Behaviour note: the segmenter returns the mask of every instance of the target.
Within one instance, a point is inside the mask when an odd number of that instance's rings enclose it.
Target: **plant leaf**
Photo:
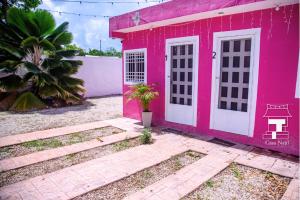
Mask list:
[[[39,9],[35,11],[32,19],[33,21],[37,26],[39,30],[39,35],[43,37],[44,36],[50,33],[54,30],[55,26],[55,20],[52,14],[45,10],[41,10]]]
[[[78,50],[59,50],[55,52],[57,53],[56,54],[60,56],[69,58],[70,57],[74,57],[78,52]]]
[[[10,108],[10,110],[15,111],[20,111],[20,112],[24,111],[28,111],[34,109],[39,109],[46,108],[46,105],[36,96],[31,92],[25,92],[18,97],[14,103]]]
[[[32,47],[33,45],[37,45],[39,42],[38,38],[33,36],[30,36],[28,37],[24,40],[21,42],[21,46],[26,47]]]
[[[39,44],[42,48],[43,47],[44,50],[55,50],[55,46],[49,41],[46,39],[42,40]]]
[[[0,91],[5,92],[12,92],[17,90],[21,87],[23,86],[22,78],[17,75],[13,74],[0,78]]]

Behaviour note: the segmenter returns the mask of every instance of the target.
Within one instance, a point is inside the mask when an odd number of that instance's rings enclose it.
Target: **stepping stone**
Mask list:
[[[100,122],[95,122],[77,125],[64,127],[57,128],[39,131],[21,134],[8,136],[4,137],[1,137],[0,142],[0,147],[8,146],[22,143],[30,141],[49,138],[64,135],[70,134],[72,133],[84,131],[92,129],[105,127],[111,125],[102,121],[98,121]]]
[[[84,142],[52,149],[37,152],[29,154],[23,156],[8,158],[9,159],[0,160],[0,172],[6,171],[22,167],[44,161],[60,157],[71,154],[76,153],[94,148],[107,145],[114,143],[119,142],[126,139],[131,139],[136,137],[140,135],[140,133],[136,132],[123,132],[125,133],[121,133],[108,136],[104,137],[101,138],[102,142],[100,142],[96,139]]]
[[[142,200],[171,199],[173,200],[180,199],[196,189],[201,185],[220,172],[228,166],[233,160],[237,155],[235,154],[220,152],[214,154],[208,155],[196,162],[183,168],[175,173],[174,175],[171,175],[151,185],[125,198],[127,200],[135,200],[137,199]]]
[[[76,165],[51,173],[36,177],[0,188],[0,199],[7,199],[11,198],[18,199],[41,199],[45,200],[52,199],[70,199],[120,179],[166,160],[173,156],[184,152],[188,150],[186,146],[182,144],[181,137],[173,136],[171,141],[169,137],[159,136],[156,142],[151,145],[144,145],[136,147],[113,154]],[[41,194],[43,198],[39,198]]]
[[[300,196],[300,190],[299,179],[292,179],[292,180],[289,185],[281,200],[299,200]]]

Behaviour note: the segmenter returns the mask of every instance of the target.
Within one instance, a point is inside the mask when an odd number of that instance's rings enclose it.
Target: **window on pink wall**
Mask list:
[[[141,83],[146,83],[147,62],[147,54],[146,49],[135,49],[131,50],[125,50],[124,53],[124,83],[129,85]]]

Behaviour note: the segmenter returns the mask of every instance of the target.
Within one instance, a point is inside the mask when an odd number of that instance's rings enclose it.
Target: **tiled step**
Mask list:
[[[299,169],[299,163],[286,160],[283,158],[265,155],[258,154],[254,152],[247,152],[249,153],[240,156],[234,161],[240,164],[267,171],[283,176],[285,176],[291,178],[295,178]]]
[[[288,187],[281,200],[299,200],[300,198],[300,188],[299,179],[293,179],[290,183]]]
[[[162,135],[153,145],[144,145],[136,147],[100,158],[66,168],[58,171],[33,178],[0,188],[0,197],[4,199],[8,198],[17,199],[41,199],[45,200],[50,199],[70,199],[120,179],[168,159],[173,156],[187,151],[188,149],[182,142],[182,137],[172,135]]]
[[[8,146],[22,143],[34,140],[44,139],[58,136],[70,134],[72,133],[84,131],[97,128],[101,128],[107,126],[109,126],[109,124],[104,122],[105,121],[98,121],[100,122],[95,122],[77,125],[64,127],[45,130],[27,133],[21,134],[2,137],[0,139],[0,147]]]
[[[167,177],[125,198],[127,200],[161,200],[170,199],[174,200],[179,199],[185,196],[197,188],[202,184],[217,174],[228,166],[234,159],[237,155],[236,154],[221,152],[217,152],[214,154],[208,155],[196,162],[180,170],[173,175]]]
[[[126,139],[130,139],[136,137],[141,134],[137,132],[125,132],[117,134],[116,134],[104,137],[101,138],[102,142],[96,139],[85,142],[75,144],[61,147],[53,149],[46,150],[33,153],[22,156],[9,158],[4,160],[0,160],[0,172],[6,171],[22,167],[40,162],[56,158],[70,154],[76,153],[90,149],[118,142]]]
[[[137,120],[130,119],[126,118],[117,118],[115,119],[107,120],[88,123],[70,126],[50,129],[38,131],[27,133],[21,134],[2,137],[0,139],[0,147],[8,146],[22,143],[30,141],[49,138],[64,135],[70,134],[72,133],[84,131],[92,129],[100,128],[108,126],[114,126],[121,129],[131,131],[138,130],[144,127],[140,126],[142,125],[139,125]]]

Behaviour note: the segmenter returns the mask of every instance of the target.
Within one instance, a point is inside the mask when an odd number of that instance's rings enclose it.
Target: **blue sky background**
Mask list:
[[[108,18],[94,17],[79,16],[62,14],[56,13],[52,13],[56,20],[56,24],[58,25],[65,21],[69,21],[69,31],[73,33],[73,43],[87,50],[90,48],[100,49],[100,38],[102,42],[102,50],[106,50],[107,48],[112,47],[116,48],[117,50],[121,50],[121,44],[119,39],[110,39],[108,35],[109,27],[109,22]],[[145,7],[157,4],[152,2],[151,3],[133,4],[119,4],[115,3],[114,5],[110,4],[103,4],[73,3],[57,1],[49,0],[43,0],[43,4],[39,6],[39,8],[57,11],[71,12],[85,14],[101,15],[110,16],[114,16],[122,14],[127,12],[132,11]],[[128,0],[131,1],[142,1],[140,0]],[[104,1],[102,0],[92,0],[95,1]]]

